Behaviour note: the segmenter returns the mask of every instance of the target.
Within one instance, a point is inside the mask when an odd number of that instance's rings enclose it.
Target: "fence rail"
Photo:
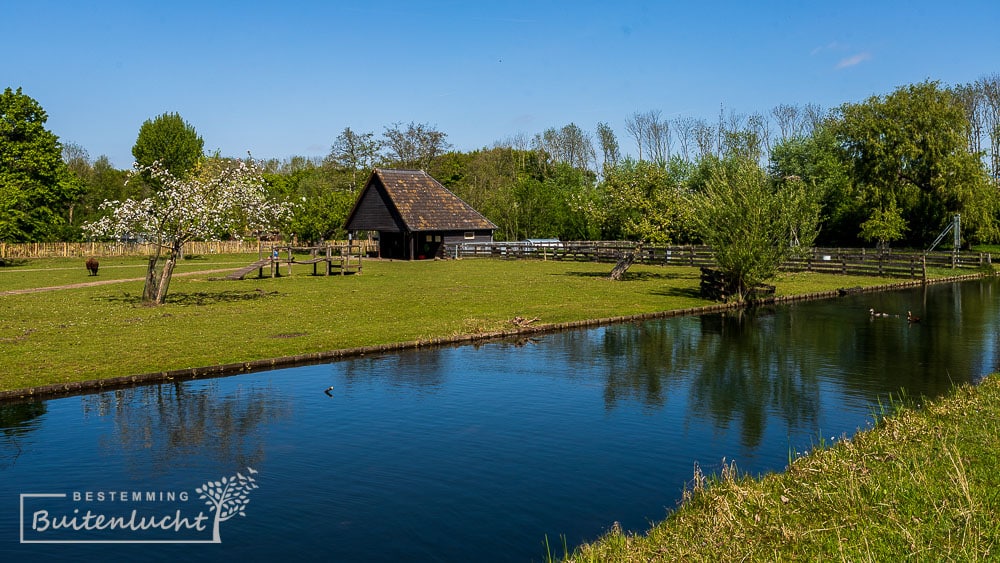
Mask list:
[[[923,275],[924,263],[928,267],[974,269],[991,264],[991,254],[974,252],[908,252],[892,250],[881,252],[869,249],[814,248],[807,254],[788,260],[781,268],[786,271],[806,271],[861,275],[917,278]],[[636,243],[627,241],[581,241],[549,242],[540,243],[518,242],[466,243],[443,246],[442,254],[449,258],[540,259],[615,263],[627,252],[635,251]],[[155,244],[108,242],[53,243],[0,243],[0,257],[13,258],[145,256],[155,253]],[[703,266],[712,267],[715,263],[709,247],[698,245],[644,245],[634,261],[641,264]],[[240,241],[211,241],[189,242],[184,245],[185,255],[235,254],[260,253],[262,246],[267,251],[274,242]],[[368,241],[354,241],[354,245],[360,245],[362,254],[375,252],[375,244]],[[347,241],[330,241],[330,245],[343,245]]]
[[[90,257],[147,256],[154,254],[156,250],[156,245],[148,243],[95,242],[54,242],[50,243],[0,243],[0,258]],[[183,251],[185,255],[239,254],[260,253],[262,246],[265,250],[276,244],[288,245],[286,243],[251,240],[238,241],[193,241],[184,244]],[[352,242],[356,246],[360,245],[362,251],[367,252],[374,246],[371,242],[362,240]],[[334,246],[346,245],[348,241],[331,241],[327,244]]]
[[[924,276],[924,264],[929,267],[975,269],[991,263],[991,255],[987,253],[969,252],[924,252],[880,251],[865,249],[814,248],[808,253],[786,261],[781,268],[786,271],[807,271],[872,276],[883,276],[916,278]],[[477,258],[569,260],[615,263],[627,252],[635,251],[636,243],[625,241],[569,241],[538,244],[522,242],[464,243],[447,246],[442,253],[448,258]],[[702,266],[711,267],[716,265],[710,247],[697,245],[670,246],[664,245],[643,245],[634,262],[644,264]]]

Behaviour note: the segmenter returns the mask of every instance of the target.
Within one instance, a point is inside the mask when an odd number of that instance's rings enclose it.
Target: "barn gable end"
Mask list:
[[[347,231],[360,230],[384,231],[401,232],[405,230],[405,226],[402,220],[380,182],[377,182],[370,187],[363,190],[347,223]],[[352,228],[352,225],[366,225],[362,228]]]

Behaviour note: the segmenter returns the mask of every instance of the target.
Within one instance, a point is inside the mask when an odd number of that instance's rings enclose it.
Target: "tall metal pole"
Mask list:
[[[961,223],[960,214],[954,214],[954,225],[953,229],[954,241],[953,251],[957,254],[959,252],[961,243],[960,227]]]

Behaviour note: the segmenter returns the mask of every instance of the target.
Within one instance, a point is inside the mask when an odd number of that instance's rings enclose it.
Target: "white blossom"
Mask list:
[[[291,207],[285,202],[274,201],[269,198],[257,163],[250,158],[234,160],[207,179],[199,178],[184,180],[175,177],[158,163],[148,166],[135,164],[130,182],[144,172],[160,185],[153,195],[142,200],[106,201],[100,207],[110,213],[100,219],[84,225],[84,230],[97,237],[140,238],[158,244],[164,248],[179,251],[184,242],[191,240],[212,240],[224,235],[238,237],[260,230],[269,229],[290,215]]]
[[[150,261],[143,301],[163,304],[174,266],[185,242],[192,240],[213,240],[225,235],[235,237],[270,229],[291,215],[291,205],[270,199],[257,163],[249,159],[230,161],[217,171],[187,180],[176,178],[158,163],[148,166],[135,165],[130,182],[140,174],[147,174],[158,185],[151,196],[141,200],[105,201],[100,207],[108,213],[99,220],[83,225],[84,230],[97,237],[137,238],[157,245],[156,259]],[[156,275],[156,266],[161,250],[169,250],[170,254],[160,274]]]

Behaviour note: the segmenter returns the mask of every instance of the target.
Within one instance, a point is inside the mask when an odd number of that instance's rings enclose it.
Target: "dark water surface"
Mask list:
[[[561,552],[561,534],[571,546],[597,537],[617,520],[626,529],[643,530],[675,506],[697,463],[707,472],[718,471],[724,458],[753,473],[783,470],[790,456],[870,425],[876,406],[891,395],[938,396],[956,383],[975,381],[999,366],[997,281],[987,280],[789,305],[745,314],[695,316],[553,334],[522,341],[426,350],[212,380],[167,384],[32,403],[0,405],[0,559],[125,557],[130,559],[271,560],[288,557],[337,561],[542,561],[545,537]],[[213,512],[195,489],[237,476],[253,478],[256,490],[237,477],[235,492],[247,495],[243,516],[219,522],[219,544],[19,543],[23,529],[27,540],[211,540]],[[208,530],[38,530],[46,517],[128,516],[134,509],[139,516],[207,515]],[[901,316],[870,319],[869,307]],[[907,309],[924,319],[917,325],[906,323]],[[64,493],[64,499],[27,495]]]

